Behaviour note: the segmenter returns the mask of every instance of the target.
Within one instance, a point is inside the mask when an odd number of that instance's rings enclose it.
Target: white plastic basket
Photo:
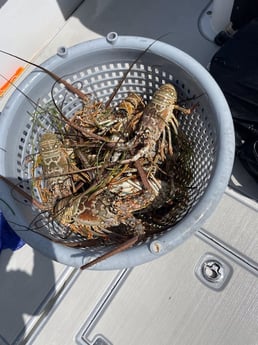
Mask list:
[[[152,260],[170,251],[195,232],[214,210],[225,190],[231,173],[234,155],[234,132],[229,108],[221,91],[209,73],[197,62],[187,54],[167,44],[142,37],[120,36],[111,32],[107,37],[82,43],[67,49],[63,47],[59,49],[57,54],[46,61],[43,66],[70,81],[82,86],[87,93],[94,93],[99,100],[106,101],[123,74],[137,57],[149,47],[136,63],[113,101],[116,102],[132,91],[137,92],[147,100],[161,84],[166,82],[173,83],[177,88],[181,99],[192,99],[188,105],[198,104],[193,116],[180,118],[181,128],[193,144],[193,154],[192,163],[194,167],[193,184],[195,188],[190,197],[189,205],[180,215],[175,225],[152,238],[110,258],[96,265],[93,269],[115,269],[135,266]],[[52,87],[54,82],[50,77],[39,69],[34,69],[9,99],[0,117],[0,174],[17,183],[30,194],[30,186],[27,182],[28,173],[23,165],[24,158],[32,153],[32,145],[37,146],[38,136],[43,129],[32,124],[30,115],[35,107],[25,95],[37,102],[44,104],[50,100]],[[111,249],[107,247],[100,248],[76,249],[55,243],[35,232],[28,229],[36,213],[27,201],[0,180],[1,200],[0,206],[7,220],[15,231],[30,245],[52,259],[71,266],[79,267]],[[72,97],[65,107],[68,114],[76,109],[76,99]],[[63,85],[55,84],[55,97],[62,97],[64,90]],[[44,116],[41,120],[46,128],[51,120]]]

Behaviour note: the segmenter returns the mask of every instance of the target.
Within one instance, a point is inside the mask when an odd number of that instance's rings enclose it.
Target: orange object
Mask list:
[[[1,87],[0,85],[0,97],[2,97],[8,89],[19,76],[21,75],[25,68],[20,66],[11,77],[10,79],[5,82]]]

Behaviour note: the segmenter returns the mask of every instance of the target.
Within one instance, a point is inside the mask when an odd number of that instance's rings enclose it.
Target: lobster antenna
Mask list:
[[[88,97],[84,93],[63,79],[53,72],[47,69],[46,68],[35,63],[27,60],[14,54],[10,53],[0,49],[0,53],[2,53],[4,54],[15,58],[26,63],[38,68],[43,71],[56,81],[63,84],[69,91],[75,94],[80,98],[83,100],[84,100]]]
[[[17,90],[32,104],[37,107],[38,107],[43,110],[43,108],[36,102],[31,98],[24,92],[12,81],[7,78],[1,73],[0,72],[0,76],[4,79]]]
[[[141,58],[155,43],[164,37],[170,34],[172,32],[167,32],[169,33],[163,34],[161,35],[157,38],[150,44],[148,46],[145,50],[141,52],[137,58],[133,61],[127,70],[122,77],[109,98],[108,102],[106,103],[105,107],[108,108],[116,94],[121,86],[132,69],[133,67]]]

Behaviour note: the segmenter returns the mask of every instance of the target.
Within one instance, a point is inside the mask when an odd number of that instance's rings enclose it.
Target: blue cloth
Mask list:
[[[5,219],[1,211],[0,212],[0,253],[2,249],[10,249],[14,251],[15,250],[20,248],[25,244],[23,240],[13,231]]]

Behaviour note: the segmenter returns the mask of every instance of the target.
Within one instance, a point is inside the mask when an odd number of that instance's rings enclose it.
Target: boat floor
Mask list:
[[[236,161],[228,188],[214,213],[197,233],[170,253],[150,263],[131,269],[116,271],[81,271],[49,260],[27,245],[16,251],[4,250],[0,256],[0,345],[12,344],[61,345],[79,344],[102,345],[156,344],[169,345],[256,345],[258,337],[258,242],[257,229],[258,193],[257,184],[245,172],[242,166]],[[16,50],[22,56],[41,62],[55,53],[60,46],[70,46],[83,41],[103,36],[112,31],[122,35],[134,35],[155,38],[165,34],[162,40],[179,48],[191,55],[206,67],[219,47],[205,37],[199,29],[206,25],[209,0],[185,0],[135,1],[93,0],[77,1],[78,7],[73,11],[68,11],[64,1],[58,1],[52,13],[59,11],[56,23],[51,23],[49,28],[38,20],[40,9],[36,11],[32,1],[28,1],[33,7],[14,10],[15,0],[0,3],[0,15],[10,22],[16,19],[17,27],[4,38],[0,38],[0,47]],[[218,262],[224,269],[225,285],[221,287],[204,279],[200,271],[201,263],[208,259]],[[25,22],[25,15],[31,16],[33,28],[28,29],[17,26]],[[10,94],[11,90],[0,101],[1,109]],[[29,48],[26,40],[32,43]],[[53,15],[49,12],[45,17]]]

